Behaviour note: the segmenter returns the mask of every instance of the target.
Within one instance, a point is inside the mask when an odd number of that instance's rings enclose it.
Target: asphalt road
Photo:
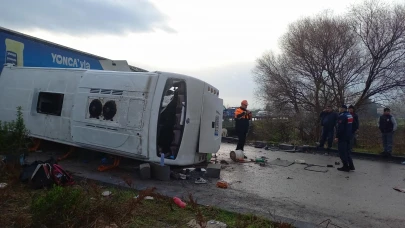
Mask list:
[[[313,166],[312,168],[320,172],[306,170],[304,164],[293,164],[287,167],[272,165],[261,166],[252,162],[246,163],[234,163],[229,157],[229,153],[236,145],[224,143],[217,155],[217,162],[224,160],[230,164],[222,166],[221,179],[227,181],[230,185],[229,189],[220,189],[215,186],[217,179],[207,179],[209,183],[197,185],[191,180],[172,180],[167,182],[152,180],[140,180],[136,173],[137,162],[126,162],[118,169],[105,172],[98,172],[96,168],[101,163],[97,160],[85,164],[81,159],[69,159],[59,162],[63,167],[78,176],[124,186],[123,176],[132,177],[135,189],[143,189],[149,187],[157,187],[158,191],[169,196],[179,196],[185,198],[191,192],[200,204],[212,205],[233,211],[244,213],[253,213],[277,220],[294,221],[298,227],[313,227],[326,220],[340,227],[405,227],[405,193],[394,191],[393,187],[405,188],[405,165],[358,159],[354,160],[356,171],[348,173],[336,171],[335,161],[339,161],[338,157],[332,156],[264,150],[246,146],[246,155],[250,158],[265,156],[269,161],[277,159],[292,161],[302,158],[306,163],[324,166],[330,164],[335,167],[331,168]],[[44,159],[61,152],[54,152],[33,153],[27,160]],[[322,227],[326,227],[326,221]],[[328,227],[335,227],[330,224]]]

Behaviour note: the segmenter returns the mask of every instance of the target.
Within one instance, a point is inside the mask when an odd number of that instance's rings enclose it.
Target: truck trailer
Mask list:
[[[77,68],[99,70],[124,71],[133,72],[147,72],[146,70],[133,66],[128,65],[127,61],[123,60],[112,60],[102,57],[77,50],[54,43],[34,37],[5,28],[0,27],[0,73],[5,63],[15,64],[15,66],[38,67],[69,68]]]

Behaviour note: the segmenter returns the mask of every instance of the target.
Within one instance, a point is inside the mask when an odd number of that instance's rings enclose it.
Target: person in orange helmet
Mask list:
[[[243,100],[240,107],[239,108],[235,110],[235,128],[238,138],[238,142],[236,150],[240,150],[244,151],[244,147],[249,127],[249,122],[252,118],[252,114],[248,109],[247,111],[248,104],[247,100]],[[247,158],[246,156],[243,157]]]

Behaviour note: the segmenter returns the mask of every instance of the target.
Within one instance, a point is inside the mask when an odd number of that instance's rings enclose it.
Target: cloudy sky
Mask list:
[[[6,8],[0,15],[0,26],[15,30],[63,45],[115,60],[126,60],[132,65],[151,71],[159,70],[187,74],[202,79],[214,85],[219,89],[225,105],[238,106],[242,99],[247,99],[253,108],[261,107],[260,103],[254,96],[255,85],[251,73],[256,59],[269,50],[278,51],[278,40],[287,28],[288,24],[304,16],[314,15],[326,9],[330,9],[337,14],[345,12],[350,5],[361,0],[284,0],[280,1],[260,0],[146,0],[20,0],[9,1],[0,0],[1,5]]]

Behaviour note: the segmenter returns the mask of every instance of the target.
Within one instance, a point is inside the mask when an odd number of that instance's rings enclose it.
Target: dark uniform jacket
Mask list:
[[[351,138],[353,133],[352,132],[353,118],[351,114],[348,112],[346,111],[339,114],[338,121],[336,137],[340,142],[343,141],[350,141]]]
[[[337,118],[338,120],[338,115],[337,113],[332,111],[333,112],[321,112],[320,116],[321,120],[321,125],[325,128],[332,129],[336,126]]]
[[[359,122],[358,115],[355,113],[349,113],[352,115],[353,119],[352,132],[355,133],[359,128]]]
[[[394,125],[395,119],[394,121],[392,115],[381,115],[379,121],[379,128],[382,133],[390,133],[394,131]]]

